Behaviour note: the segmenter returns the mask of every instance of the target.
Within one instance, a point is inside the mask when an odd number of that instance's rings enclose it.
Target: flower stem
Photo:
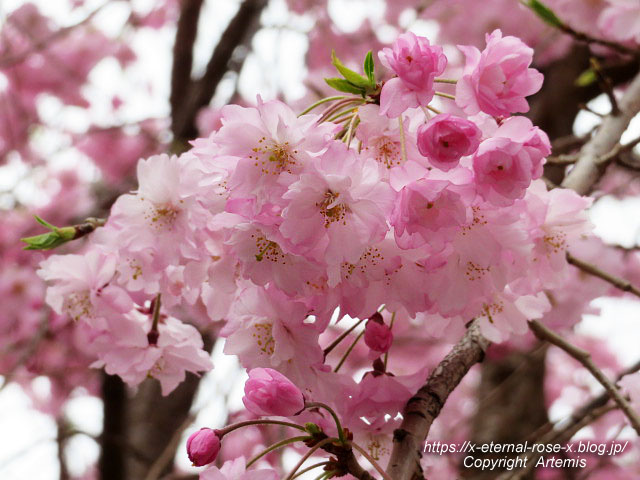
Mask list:
[[[271,445],[247,462],[246,467],[247,469],[252,465],[258,460],[269,453],[277,449],[292,443],[309,439],[311,437],[307,436],[299,436],[286,439],[283,440]]]
[[[349,147],[352,139],[352,136],[354,132],[354,128],[356,125],[356,121],[358,118],[358,113],[357,108],[356,110],[353,114],[351,119],[347,130],[345,144],[346,142],[347,147]]]
[[[441,97],[446,98],[453,100],[455,100],[455,96],[445,93],[436,91],[435,94]]]
[[[349,347],[348,349],[343,356],[334,370],[336,374],[342,366],[353,349],[357,343],[364,334],[363,330],[356,338]]]
[[[395,320],[396,314],[396,312],[393,312],[391,318],[389,328],[391,330],[393,326]],[[384,363],[385,371],[386,371],[388,359],[388,351],[386,351],[384,357]]]
[[[161,305],[161,295],[159,292],[156,296],[154,304],[153,313],[153,320],[151,330],[153,331],[157,331],[159,321]]]
[[[304,463],[313,453],[327,444],[339,440],[330,436],[319,442],[308,451],[299,461],[286,478],[286,480],[292,480],[292,479],[298,470]]]
[[[407,159],[406,143],[404,125],[402,115],[398,116],[400,134],[401,146],[401,152],[403,163],[406,163]]]
[[[227,426],[222,429],[216,430],[217,435],[221,439],[225,435],[237,429],[242,428],[247,426],[258,425],[280,425],[293,428],[306,432],[305,427],[294,423],[275,420],[249,420]]]
[[[327,465],[331,462],[327,461],[324,461],[317,463],[303,469],[297,472],[292,478],[293,479],[294,479],[312,470],[321,466]]]
[[[453,79],[436,78],[434,81],[436,83],[455,84],[457,84],[457,80]]]
[[[339,344],[359,325],[367,318],[362,318],[333,341],[324,351],[324,355],[325,357]]]
[[[334,96],[330,97],[324,98],[314,103],[300,113],[298,116],[299,117],[307,113],[308,113],[317,107],[325,103],[333,101],[340,100],[347,98],[347,96]]]
[[[346,441],[342,427],[339,419],[337,415],[333,409],[328,405],[324,403],[320,402],[310,402],[305,404],[305,409],[312,408],[322,408],[326,410],[330,413],[334,420],[338,431],[339,439],[343,444]]]

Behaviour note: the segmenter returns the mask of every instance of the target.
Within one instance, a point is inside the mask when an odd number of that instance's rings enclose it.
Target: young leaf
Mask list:
[[[76,234],[76,230],[74,226],[68,227],[63,227],[59,228],[47,222],[43,219],[37,216],[35,216],[36,221],[47,228],[52,231],[42,234],[20,239],[28,245],[23,249],[28,250],[46,250],[55,248],[75,238]]]
[[[588,69],[581,73],[579,77],[574,82],[576,86],[581,87],[585,87],[591,85],[597,81],[597,75],[593,69]]]
[[[364,95],[365,89],[356,86],[344,79],[340,78],[324,78],[325,82],[331,87],[339,91],[347,93],[351,93],[360,95]]]
[[[364,71],[369,81],[371,87],[375,87],[376,81],[375,83],[374,64],[372,52],[373,51],[369,51],[366,55],[364,62]]]
[[[366,89],[370,84],[368,79],[344,66],[340,60],[336,57],[335,51],[332,51],[332,63],[343,77],[350,83],[356,86],[361,88]]]
[[[560,28],[561,29],[565,28],[565,24],[561,21],[551,9],[539,0],[527,0],[523,2],[525,6],[529,7],[539,17],[546,23],[556,28]]]

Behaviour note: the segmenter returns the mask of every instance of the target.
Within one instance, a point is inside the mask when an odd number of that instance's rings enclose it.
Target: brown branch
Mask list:
[[[175,454],[180,442],[181,437],[183,433],[195,419],[195,415],[188,415],[180,426],[175,431],[172,437],[161,454],[154,462],[146,475],[145,480],[157,480],[161,474],[173,460]]]
[[[193,62],[193,49],[196,38],[199,19],[203,0],[183,0],[179,19],[177,25],[175,41],[173,51],[173,61],[171,77],[171,86],[170,101],[172,116],[172,130],[175,130],[175,124],[179,115],[178,113],[183,105],[191,86],[191,74]]]
[[[101,451],[98,464],[99,478],[103,480],[127,480],[126,461],[126,453],[117,438],[127,438],[126,409],[126,388],[120,377],[108,375],[104,373],[102,383],[102,395],[104,416],[103,423],[103,432],[100,437]]]
[[[574,411],[568,420],[562,420],[553,425],[550,421],[538,429],[528,440],[532,443],[539,443],[543,444],[552,443],[564,443],[568,441],[581,429],[597,420],[609,412],[617,408],[615,405],[606,405],[610,399],[609,393],[606,391],[600,395],[588,401],[582,406]],[[497,480],[514,480],[525,478],[527,473],[534,467],[537,460],[541,455],[532,452],[521,458],[527,458],[525,468],[510,472],[506,472],[497,478]],[[640,368],[640,362],[636,362],[635,364],[621,372],[617,377],[616,382],[625,376],[637,372]],[[563,423],[566,424],[560,428],[556,428]]]
[[[565,178],[560,186],[572,189],[582,195],[587,194],[599,180],[606,166],[611,159],[604,160],[602,159],[618,147],[621,136],[627,128],[631,120],[640,110],[640,73],[631,82],[618,104],[621,112],[617,115],[611,114],[605,117],[594,136],[582,147],[579,153],[580,158],[574,167]]]
[[[603,71],[599,61],[595,58],[593,56],[590,60],[590,65],[596,76],[597,81],[601,89],[608,97],[611,104],[611,114],[615,116],[619,114],[620,110],[614,93],[613,84],[611,80]]]
[[[254,32],[260,14],[266,5],[268,0],[245,0],[240,6],[238,11],[223,33],[206,67],[204,75],[192,85],[188,98],[185,98],[183,108],[178,112],[174,121],[173,133],[178,142],[185,142],[193,138],[197,135],[195,120],[198,111],[209,104],[219,83],[227,70],[228,65],[236,48],[246,43],[251,37],[250,33]]]
[[[602,270],[598,267],[583,260],[577,258],[567,252],[566,256],[568,263],[575,266],[586,273],[599,278],[609,283],[618,289],[622,291],[630,293],[636,296],[640,297],[640,289],[632,284],[628,281],[610,274]]]
[[[535,443],[541,444],[558,444],[566,442],[581,429],[592,423],[611,411],[617,408],[608,404],[591,410],[577,422],[566,427],[559,431],[552,431],[548,433]],[[506,472],[497,477],[496,480],[522,480],[528,478],[528,473],[535,468],[538,458],[545,456],[545,453],[531,452],[519,458],[526,459],[525,464],[526,466],[520,469]]]
[[[636,412],[632,409],[627,399],[623,397],[618,388],[595,364],[592,360],[590,353],[568,342],[558,334],[549,329],[537,320],[529,321],[530,328],[539,339],[550,343],[560,348],[583,365],[605,389],[618,406],[628,418],[631,424],[640,436],[640,418]]]
[[[70,480],[71,476],[70,476],[65,456],[66,441],[69,435],[68,435],[67,431],[69,427],[64,417],[57,420],[57,435],[56,439],[57,449],[57,454],[59,466],[59,480]]]
[[[420,463],[422,445],[428,434],[432,423],[439,414],[449,395],[457,386],[472,366],[482,360],[489,343],[481,334],[477,322],[472,322],[466,333],[430,375],[427,381],[407,403],[403,413],[403,420],[400,428],[394,431],[393,448],[387,469],[389,476],[395,480],[407,480],[422,479],[422,470]]]

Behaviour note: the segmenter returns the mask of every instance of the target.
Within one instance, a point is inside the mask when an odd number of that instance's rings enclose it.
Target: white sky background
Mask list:
[[[170,111],[168,104],[173,29],[151,30],[137,36],[133,47],[140,60],[123,75],[113,59],[103,62],[92,72],[87,94],[94,104],[88,116],[103,125],[123,123],[150,117],[166,117]],[[289,14],[283,0],[272,0],[262,17],[263,24],[273,27],[259,31],[253,43],[253,51],[246,61],[238,83],[241,93],[249,99],[260,93],[266,100],[282,92],[289,101],[304,95],[302,81],[305,76],[304,57],[307,47],[305,32],[313,26],[310,19]],[[0,391],[0,480],[58,480],[58,470],[55,423],[47,416],[31,408],[29,398],[14,384]],[[242,408],[240,399],[245,376],[239,369],[235,357],[224,357],[219,344],[213,353],[215,369],[206,379],[193,406],[199,413],[196,426],[222,427],[225,396],[229,397],[232,410]],[[600,317],[588,316],[580,327],[585,331],[601,336],[618,352],[625,365],[637,360],[640,331],[640,309],[637,302],[603,299],[597,301],[603,312]],[[597,232],[605,241],[630,246],[640,243],[640,199],[620,201],[608,198],[598,202],[591,212]],[[201,71],[227,22],[236,12],[240,0],[205,2],[195,54],[195,71]],[[340,27],[348,31],[355,30],[366,16],[376,21],[382,17],[383,0],[330,0],[330,13]],[[101,401],[78,392],[78,397],[71,401],[67,410],[70,420],[81,430],[95,436],[100,434],[102,419]],[[97,171],[77,154],[66,151],[60,140],[48,135],[40,139],[39,146],[59,168],[79,167],[87,178],[97,178]],[[94,440],[78,434],[69,443],[67,459],[71,473],[79,474],[96,461],[99,452]],[[40,103],[41,112],[54,123],[60,122],[80,132],[88,119],[80,109],[64,108],[54,99],[49,98]],[[64,25],[76,23],[103,1],[86,0],[86,10],[73,17],[68,15],[69,0],[35,0],[40,9]],[[116,35],[125,19],[126,7],[115,3],[102,11],[96,19],[108,34]],[[223,105],[233,91],[235,78],[224,78],[213,104]],[[15,181],[22,172],[14,165],[0,169],[0,190]],[[582,111],[577,120],[576,133],[586,132],[599,121],[594,115]],[[438,26],[425,22],[412,23],[409,17],[407,24],[414,32],[433,37]],[[0,0],[0,25],[5,15],[24,3],[20,0]],[[111,97],[116,94],[123,98],[125,105],[114,118],[108,113]],[[20,183],[19,193],[32,200],[38,192],[32,182]],[[603,95],[590,104],[595,111],[605,112],[609,109],[607,98]],[[636,119],[622,141],[636,137],[640,131],[640,119]],[[36,390],[46,399],[48,387],[45,377],[36,380]],[[177,457],[181,467],[190,468],[182,446]],[[154,0],[130,0],[136,5],[151,6]],[[393,37],[396,32],[386,29],[380,35]],[[566,412],[558,411],[551,414],[558,417]],[[289,29],[276,28],[285,24],[293,27]]]

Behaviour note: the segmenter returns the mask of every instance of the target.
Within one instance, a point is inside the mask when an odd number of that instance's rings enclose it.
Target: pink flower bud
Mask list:
[[[267,368],[256,368],[249,371],[249,378],[246,383],[244,391],[245,395],[242,400],[247,410],[257,415],[264,416],[274,415],[279,416],[292,416],[301,411],[304,407],[304,398],[301,391],[286,377],[273,369]]]
[[[202,428],[191,435],[187,441],[187,453],[194,466],[203,466],[212,463],[216,458],[220,449],[221,444],[220,439],[213,429],[207,428]]]
[[[393,340],[393,335],[389,327],[384,324],[381,319],[374,316],[366,322],[364,339],[367,346],[372,350],[383,353],[388,352]]]
[[[478,127],[472,122],[464,118],[448,114],[439,114],[427,123],[419,127],[417,134],[417,145],[421,154],[429,159],[432,165],[442,170],[447,171],[457,166],[461,157],[473,154],[477,150],[482,134]]]

